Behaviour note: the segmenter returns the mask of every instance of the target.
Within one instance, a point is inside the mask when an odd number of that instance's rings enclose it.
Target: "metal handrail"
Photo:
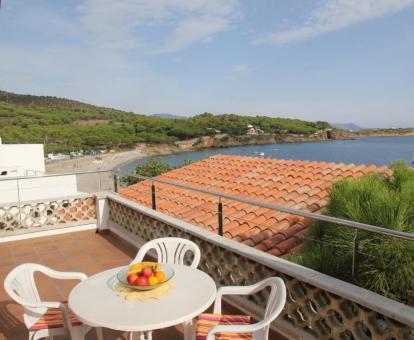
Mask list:
[[[115,172],[112,170],[92,170],[90,171],[64,173],[42,174],[42,175],[36,177],[43,177],[41,178],[50,177],[57,177],[62,176],[77,175],[89,174],[100,173],[106,173],[104,172],[113,173]],[[18,176],[14,177],[0,178],[0,182],[3,181],[12,181],[19,180],[32,179],[37,176]]]
[[[113,170],[93,170],[89,171],[66,173],[44,174],[38,176],[21,176],[2,178],[0,179],[0,183],[8,181],[12,181],[16,182],[17,196],[17,206],[19,210],[19,222],[21,221],[22,211],[21,213],[22,205],[20,183],[21,180],[27,180],[42,179],[54,177],[72,176],[88,174],[92,174],[109,173],[113,177],[115,193],[117,190],[117,178]],[[101,176],[99,176],[99,192],[101,189]],[[34,171],[33,169],[29,171]]]
[[[26,175],[23,177],[26,177],[31,176],[27,174],[30,172],[35,174],[32,176],[37,176],[38,174],[43,175],[46,173],[43,171],[36,170],[30,169],[24,169],[24,171]]]
[[[280,211],[291,214],[327,222],[352,227],[356,229],[367,231],[383,235],[393,236],[394,237],[407,240],[414,241],[414,234],[385,228],[363,223],[343,219],[319,214],[309,212],[276,204],[263,202],[252,199],[240,197],[232,195],[189,186],[184,184],[152,177],[143,176],[141,175],[133,174],[129,176],[138,178],[144,180],[166,184],[189,190],[214,196],[221,198],[225,198],[236,201],[250,204],[269,209]]]

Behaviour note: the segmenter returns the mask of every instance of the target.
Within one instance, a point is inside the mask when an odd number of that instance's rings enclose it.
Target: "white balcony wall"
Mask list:
[[[14,179],[0,180],[0,204],[5,203],[19,202],[54,198],[77,195],[78,194],[77,185],[77,180],[76,175],[64,175],[66,176],[44,177],[41,176],[37,177],[29,177],[18,179]]]
[[[45,173],[44,152],[43,144],[0,144],[0,178],[24,176],[29,175],[34,175],[38,173]]]

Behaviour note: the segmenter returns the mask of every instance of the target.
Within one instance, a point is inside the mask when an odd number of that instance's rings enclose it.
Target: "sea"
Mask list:
[[[196,161],[218,154],[252,156],[255,157],[266,157],[282,159],[307,160],[325,161],[329,162],[363,164],[388,165],[396,161],[403,161],[412,166],[414,158],[414,136],[393,136],[391,137],[365,137],[349,140],[334,140],[313,142],[295,143],[282,143],[266,145],[252,145],[210,149],[175,154],[164,156],[147,157],[135,160],[121,166],[116,173],[120,176],[133,172],[137,165],[146,162],[150,157],[177,167],[187,160]]]

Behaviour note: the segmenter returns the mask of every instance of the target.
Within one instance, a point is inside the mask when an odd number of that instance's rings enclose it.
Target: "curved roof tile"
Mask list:
[[[375,172],[390,174],[390,168],[383,167],[327,162],[290,160],[226,155],[217,155],[161,175],[159,178],[210,190],[251,198],[257,200],[318,213],[328,204],[328,191],[333,183],[341,179],[359,177],[366,173]],[[228,237],[276,256],[281,256],[297,246],[306,235],[306,225],[310,221],[301,217],[241,202],[222,199],[223,207],[225,237]],[[157,209],[211,231],[216,232],[218,227],[217,212],[218,198],[164,184],[156,183]],[[147,206],[151,206],[151,182],[147,180],[120,190],[122,196]]]

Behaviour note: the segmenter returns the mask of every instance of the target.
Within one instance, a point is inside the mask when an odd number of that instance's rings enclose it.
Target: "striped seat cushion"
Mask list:
[[[197,326],[197,333],[196,340],[205,340],[207,336],[208,332],[213,326],[220,325],[247,325],[251,324],[250,316],[240,315],[225,315],[204,313],[198,317]],[[216,333],[215,340],[252,340],[252,333]]]
[[[29,330],[34,331],[45,329],[49,329],[58,328],[64,327],[64,318],[62,310],[58,308],[49,308],[42,317],[37,320],[37,322],[30,327]],[[69,319],[72,325],[73,326],[77,326],[82,324],[82,322],[78,320],[72,312],[69,312]]]

